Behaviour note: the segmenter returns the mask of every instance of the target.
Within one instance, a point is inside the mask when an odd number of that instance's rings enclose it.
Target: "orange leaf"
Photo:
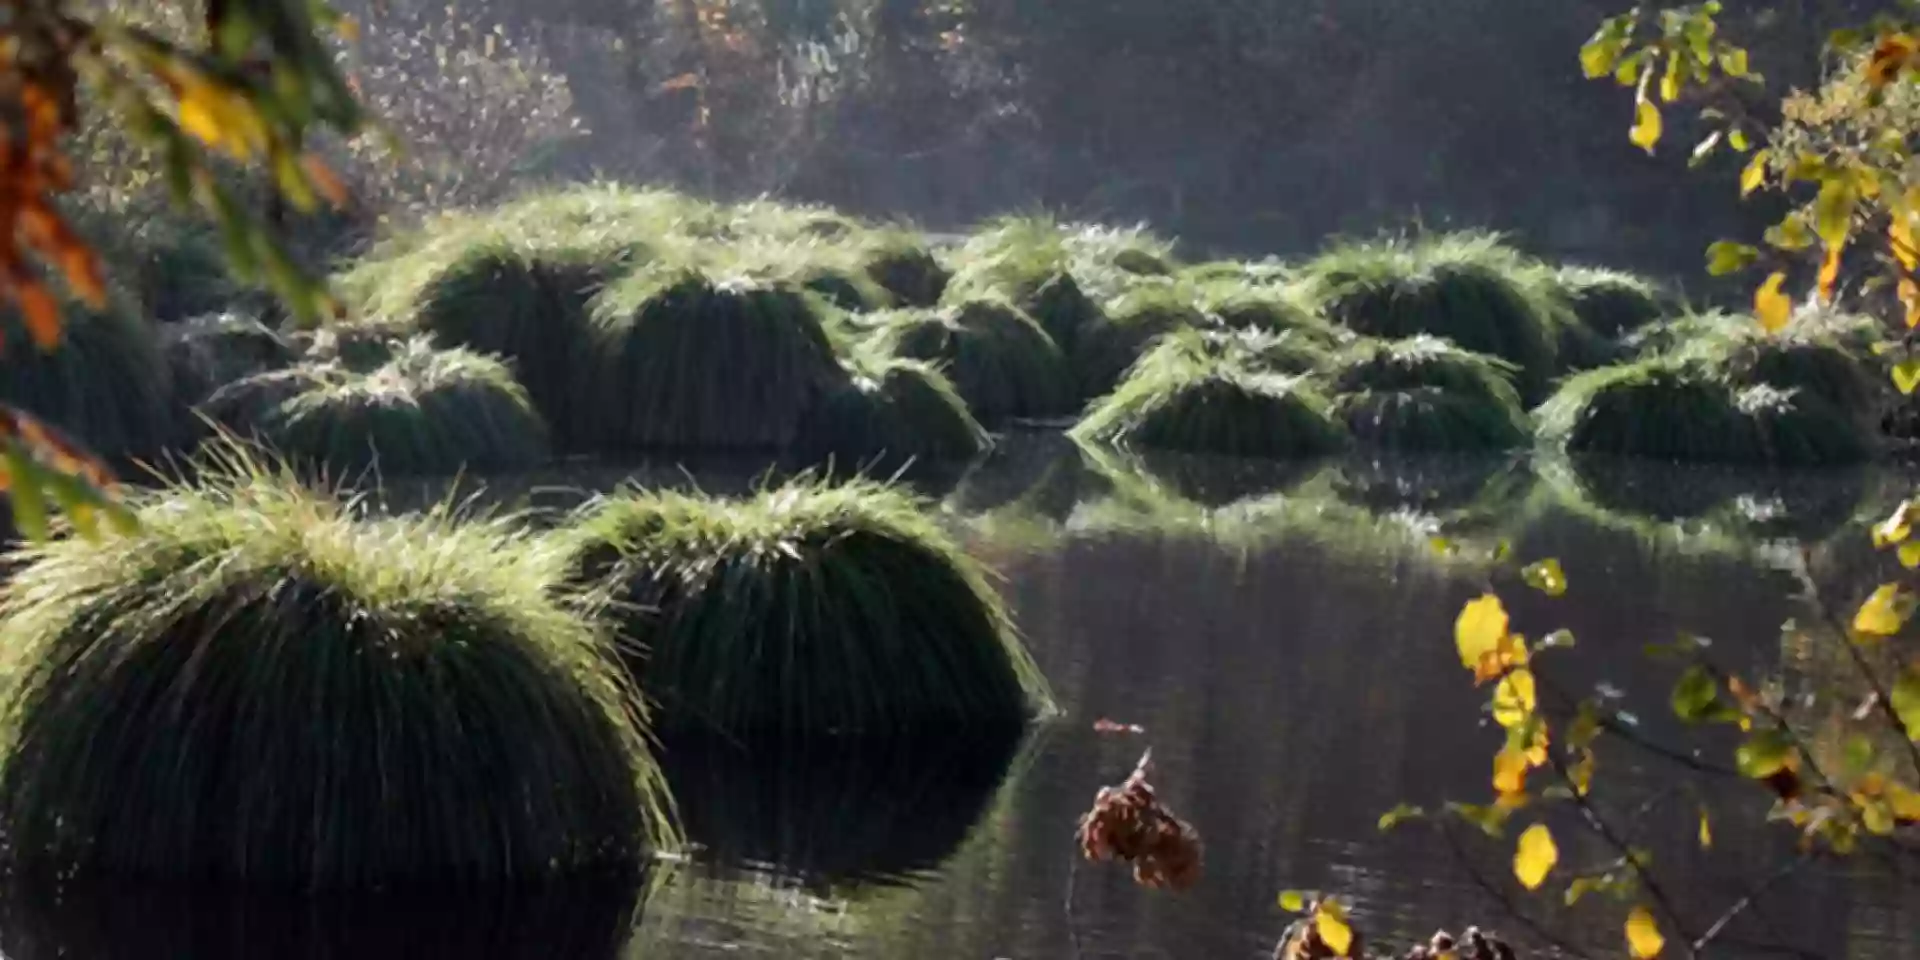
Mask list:
[[[32,340],[43,352],[50,351],[59,344],[61,333],[61,315],[58,302],[45,285],[37,280],[28,278],[15,281],[13,292],[25,325]]]
[[[1844,243],[1828,246],[1818,277],[1818,292],[1823,301],[1830,304],[1833,299],[1834,291],[1839,275]]]
[[[316,155],[309,153],[302,156],[301,164],[317,192],[336,208],[345,206],[349,198],[347,188],[335,173]]]
[[[1882,38],[1874,50],[1866,67],[1866,78],[1870,86],[1877,89],[1884,87],[1892,82],[1901,70],[1909,65],[1915,55],[1916,43],[1913,37],[1903,33],[1897,33]]]

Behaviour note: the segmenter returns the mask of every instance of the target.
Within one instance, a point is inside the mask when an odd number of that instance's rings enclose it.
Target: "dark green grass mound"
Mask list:
[[[610,584],[628,612],[622,628],[643,688],[653,698],[662,730],[706,728],[739,737],[823,734],[894,736],[915,732],[971,737],[975,728],[1015,729],[1051,704],[1043,679],[1017,637],[997,594],[976,562],[964,555],[908,494],[865,480],[835,486],[800,480],[737,502],[669,492],[630,492],[587,506],[573,528],[560,534],[588,582]]]
[[[1042,418],[1066,414],[1078,404],[1065,359],[1055,342],[1032,319],[1005,300],[973,299],[937,312],[913,311],[893,316],[880,328],[880,342],[885,352],[940,365],[974,414],[983,423],[994,425],[1016,418]]]
[[[1329,366],[1328,376],[1333,396],[1333,413],[1359,441],[1391,450],[1446,452],[1507,449],[1523,445],[1530,437],[1530,427],[1511,378],[1516,372],[1510,363],[1464,350],[1438,337],[1422,336],[1394,341],[1367,341],[1349,348]]]
[[[883,233],[865,246],[860,255],[865,274],[893,298],[899,306],[928,308],[939,304],[952,277],[951,271],[924,245],[908,234]]]
[[[219,388],[248,376],[284,368],[297,360],[296,346],[274,329],[249,316],[238,314],[212,314],[162,326],[159,336],[170,374],[175,402],[184,407],[199,404]]]
[[[296,462],[334,474],[372,470],[388,476],[452,474],[461,470],[512,470],[533,468],[549,458],[545,426],[526,394],[501,362],[462,350],[435,350],[423,339],[404,344],[389,362],[363,373],[339,363],[312,363],[246,378],[216,392],[204,406],[210,418],[237,432],[252,434]]]
[[[1541,396],[1557,370],[1561,321],[1552,302],[1527,275],[1532,265],[1492,237],[1474,234],[1455,234],[1409,242],[1389,241],[1336,247],[1306,265],[1303,272],[1307,287],[1326,319],[1363,334],[1386,338],[1403,338],[1425,333],[1447,338],[1466,349],[1506,359],[1519,369],[1523,397]]]
[[[6,351],[0,366],[0,401],[27,411],[82,441],[91,451],[112,458],[147,456],[158,452],[179,430],[169,366],[153,326],[117,303],[100,313],[71,302],[63,304],[63,332],[58,346],[50,352],[39,350],[11,306],[0,308],[0,343]]]
[[[1315,455],[1339,449],[1346,435],[1329,417],[1327,401],[1309,387],[1304,378],[1255,371],[1239,360],[1192,357],[1141,365],[1115,392],[1094,405],[1073,432],[1076,438],[1123,447],[1251,457],[1291,457]]]
[[[802,421],[785,459],[791,466],[823,467],[836,474],[888,474],[915,464],[949,464],[971,460],[990,447],[990,438],[946,376],[929,364],[915,360],[887,359],[858,364],[848,383],[823,397]]]
[[[1294,330],[1271,333],[1256,330],[1180,329],[1158,338],[1127,372],[1128,379],[1142,371],[1162,367],[1177,367],[1210,361],[1233,361],[1257,372],[1301,374],[1319,370],[1331,361],[1334,355],[1319,339],[1306,331]]]
[[[197,486],[163,490],[139,508],[140,532],[101,539],[66,538],[17,554],[25,564],[1,595],[10,682],[0,696],[0,811],[13,857],[86,873],[313,889],[459,885],[544,877],[634,860],[671,835],[662,780],[643,741],[642,707],[599,631],[551,599],[559,557],[503,521],[457,523],[445,510],[393,520],[356,520],[350,506],[242,464],[230,469],[215,464]]]
[[[1694,338],[1671,349],[1673,353],[1722,369],[1732,382],[1741,386],[1764,385],[1786,390],[1800,390],[1845,410],[1864,410],[1885,393],[1885,379],[1871,370],[1860,354],[1848,348],[1839,338],[1819,328],[1791,326],[1777,334],[1770,334],[1750,321],[1709,328]]]
[[[1576,375],[1537,412],[1541,437],[1571,452],[1613,454],[1663,459],[1762,465],[1809,466],[1854,462],[1868,457],[1874,444],[1856,420],[1809,390],[1736,383],[1723,367],[1695,358],[1664,356]]]
[[[556,202],[547,206],[509,207],[469,221],[449,223],[438,237],[412,250],[378,253],[339,280],[340,286],[366,317],[401,323],[432,336],[441,344],[505,358],[555,432],[562,449],[578,451],[577,437],[596,421],[597,410],[574,410],[575,386],[589,341],[589,302],[600,288],[622,275],[644,256],[633,227],[607,213]]]
[[[1664,292],[1652,281],[1625,272],[1585,267],[1564,267],[1553,272],[1549,281],[1552,288],[1565,301],[1581,324],[1600,336],[1616,340],[1662,318],[1667,312]]]
[[[1083,328],[1068,355],[1077,390],[1083,398],[1101,397],[1113,391],[1129,370],[1158,338],[1182,330],[1202,328],[1208,322],[1196,304],[1192,288],[1180,283],[1157,282],[1142,285],[1111,302],[1104,318]]]
[[[1080,333],[1104,320],[1101,305],[1144,277],[1164,277],[1172,271],[1171,245],[1144,231],[1062,224],[1048,217],[1009,217],[995,220],[970,236],[955,255],[957,270],[948,292],[949,299],[994,295],[1005,296],[1028,313],[1069,353],[1075,350]]]
[[[640,272],[606,291],[595,304],[590,367],[579,379],[578,406],[594,414],[584,429],[596,450],[616,451],[646,448],[783,450],[793,440],[804,413],[846,382],[816,301],[794,285],[716,276],[694,270],[668,268]]]
[[[388,324],[372,323],[329,325],[305,337],[302,359],[313,362],[337,364],[355,372],[369,372],[393,361],[395,357],[406,350],[410,339],[406,331]]]

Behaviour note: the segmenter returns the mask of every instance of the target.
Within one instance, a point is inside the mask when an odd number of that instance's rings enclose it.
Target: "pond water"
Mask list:
[[[0,944],[8,957],[499,957],[1254,958],[1268,956],[1287,920],[1274,898],[1288,887],[1339,891],[1371,938],[1394,944],[1478,922],[1533,948],[1547,946],[1473,877],[1510,892],[1510,842],[1410,826],[1382,835],[1376,820],[1399,802],[1487,801],[1491,754],[1499,743],[1452,648],[1451,621],[1489,581],[1482,554],[1504,539],[1519,558],[1559,557],[1572,587],[1558,600],[1530,594],[1505,574],[1495,577],[1520,629],[1535,637],[1564,626],[1578,641],[1542,671],[1567,686],[1603,682],[1624,691],[1648,739],[1729,752],[1727,740],[1689,740],[1664,706],[1677,667],[1645,660],[1642,645],[1688,632],[1712,638],[1719,662],[1750,675],[1782,674],[1813,725],[1840,706],[1828,637],[1783,641],[1781,623],[1818,619],[1818,600],[1849,610],[1885,572],[1865,530],[1902,488],[1886,475],[1734,476],[1667,468],[1453,461],[1345,462],[1276,468],[1087,456],[1055,436],[1013,436],[987,464],[959,479],[931,479],[968,549],[989,562],[1067,713],[1018,744],[933,743],[855,756],[825,747],[766,757],[717,746],[669,751],[669,769],[699,851],[691,862],[660,869],[635,896],[563,891],[535,902],[464,902],[342,914],[320,907],[244,908],[178,895],[95,897],[39,888],[5,901]],[[1603,752],[1601,792],[1617,809],[1648,808],[1627,821],[1634,841],[1659,845],[1669,893],[1684,909],[1729,903],[1793,852],[1759,802],[1648,753]],[[1920,956],[1920,893],[1889,868],[1813,867],[1774,886],[1732,931],[1738,941],[1785,943],[1792,955],[1902,960]],[[1206,838],[1206,878],[1183,895],[1139,889],[1118,865],[1079,863],[1072,830],[1099,786],[1121,780],[1150,745],[1161,795]],[[1555,937],[1618,957],[1618,911],[1577,926],[1550,905],[1531,914]],[[1566,866],[1605,860],[1563,813],[1554,813]],[[572,496],[544,478],[495,485],[506,499],[559,504]],[[737,488],[749,472],[713,465],[696,473],[707,489]],[[1694,851],[1701,800],[1713,809],[1714,849]],[[1096,733],[1099,717],[1145,728],[1141,734]],[[602,486],[607,478],[582,472],[571,483]],[[1452,557],[1433,550],[1435,535],[1455,544]],[[1770,955],[1749,944],[1728,955]]]

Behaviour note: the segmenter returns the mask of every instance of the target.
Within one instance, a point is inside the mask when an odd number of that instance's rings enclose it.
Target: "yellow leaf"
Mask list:
[[[1920,793],[1909,789],[1899,784],[1889,784],[1886,790],[1886,798],[1889,808],[1897,820],[1906,823],[1920,823]]]
[[[1648,960],[1659,955],[1664,948],[1665,940],[1651,914],[1643,907],[1636,906],[1629,914],[1625,923],[1625,933],[1631,955],[1638,960]]]
[[[1908,66],[1914,57],[1917,44],[1915,38],[1903,33],[1895,33],[1882,38],[1876,46],[1866,67],[1866,78],[1871,88],[1878,89],[1890,84],[1901,70]]]
[[[1908,358],[1895,365],[1892,371],[1892,377],[1896,386],[1903,395],[1911,395],[1920,384],[1920,358]]]
[[[1597,756],[1590,750],[1582,751],[1580,758],[1569,765],[1567,771],[1567,777],[1576,795],[1585,796],[1590,792]]]
[[[1563,569],[1557,558],[1548,558],[1523,568],[1522,573],[1523,581],[1535,589],[1551,597],[1558,597],[1564,594],[1567,588],[1567,580]]]
[[[1893,636],[1899,632],[1905,619],[1905,608],[1909,605],[1902,601],[1897,584],[1882,584],[1857,611],[1852,624],[1854,632],[1873,637]]]
[[[1901,276],[1897,283],[1897,296],[1905,309],[1905,325],[1911,329],[1920,323],[1920,283],[1910,276]]]
[[[1763,149],[1756,152],[1743,170],[1740,181],[1741,195],[1745,197],[1764,185],[1771,153],[1767,150]]]
[[[1650,100],[1643,98],[1637,101],[1635,118],[1635,122],[1629,132],[1629,140],[1651,155],[1663,134],[1663,121],[1660,111]]]
[[[1672,102],[1678,99],[1680,95],[1682,82],[1680,56],[1677,52],[1669,56],[1666,69],[1662,78],[1660,89],[1661,99],[1666,102]]]
[[[1910,524],[1912,512],[1912,501],[1903,501],[1888,518],[1875,526],[1872,531],[1872,538],[1876,549],[1906,541],[1910,534]]]
[[[1905,543],[1900,545],[1897,553],[1900,563],[1907,569],[1913,569],[1920,568],[1920,543]]]
[[[1305,908],[1306,895],[1302,892],[1297,890],[1286,890],[1279,893],[1278,902],[1281,909],[1291,912],[1302,912]]]
[[[1744,153],[1750,148],[1750,141],[1746,132],[1738,128],[1733,128],[1728,135],[1729,144],[1737,151]]]
[[[1743,78],[1749,73],[1748,52],[1742,48],[1734,47],[1723,52],[1721,56],[1722,67],[1725,73],[1736,78]]]
[[[1517,745],[1510,742],[1495,755],[1494,765],[1493,786],[1497,794],[1502,797],[1523,793],[1525,789],[1525,778],[1530,766],[1526,751]]]
[[[1534,678],[1529,669],[1518,669],[1507,674],[1495,688],[1492,698],[1493,716],[1500,725],[1507,728],[1517,727],[1529,718],[1537,705],[1537,698]]]
[[[1349,955],[1353,939],[1353,932],[1347,920],[1344,908],[1335,900],[1325,899],[1320,902],[1315,915],[1315,927],[1321,939],[1336,956],[1344,957]]]
[[[1456,620],[1455,632],[1457,649],[1464,666],[1469,669],[1476,669],[1483,657],[1496,651],[1502,639],[1507,636],[1508,616],[1498,596],[1488,593],[1466,604]]]
[[[1761,326],[1770,333],[1777,332],[1787,326],[1792,314],[1792,300],[1781,288],[1787,278],[1786,272],[1776,271],[1770,275],[1756,292],[1754,298],[1754,313]]]
[[[1535,824],[1526,830],[1519,839],[1512,867],[1516,877],[1528,890],[1538,889],[1558,859],[1559,852],[1548,828],[1543,824]]]
[[[1711,848],[1713,843],[1711,828],[1707,808],[1703,806],[1699,809],[1698,840],[1701,849]]]
[[[1815,231],[1829,249],[1844,245],[1851,228],[1851,220],[1858,201],[1856,184],[1845,176],[1833,174],[1824,181],[1813,205]]]

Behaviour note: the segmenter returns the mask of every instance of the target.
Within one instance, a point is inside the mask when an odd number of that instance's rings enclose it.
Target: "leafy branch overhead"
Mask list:
[[[1691,151],[1696,163],[1725,147],[1749,155],[1738,177],[1742,197],[1769,190],[1788,199],[1787,213],[1766,230],[1760,245],[1725,240],[1709,246],[1706,265],[1714,276],[1755,269],[1763,275],[1752,299],[1755,319],[1770,332],[1785,328],[1794,313],[1793,277],[1811,269],[1811,294],[1822,303],[1836,302],[1844,279],[1858,278],[1857,295],[1891,287],[1900,306],[1902,337],[1882,349],[1893,354],[1894,380],[1904,394],[1920,386],[1920,357],[1911,352],[1910,334],[1920,322],[1920,250],[1914,240],[1920,224],[1920,175],[1914,168],[1913,139],[1920,130],[1920,26],[1890,16],[1877,19],[1864,30],[1839,31],[1826,40],[1826,76],[1817,91],[1793,91],[1779,100],[1777,121],[1761,121],[1751,105],[1765,91],[1764,78],[1749,68],[1747,51],[1722,37],[1719,2],[1710,2],[1648,14],[1640,9],[1605,20],[1580,51],[1582,67],[1590,78],[1610,77],[1636,91],[1631,140],[1651,153],[1663,135],[1662,104],[1693,103],[1706,133]]]
[[[236,167],[259,167],[270,173],[276,192],[303,212],[345,200],[341,181],[306,149],[309,135],[320,128],[350,134],[362,127],[362,114],[322,38],[323,27],[350,35],[352,24],[316,0],[207,0],[204,35],[197,44],[182,44],[107,14],[95,14],[65,0],[28,0],[8,6],[8,56],[0,60],[6,147],[0,154],[0,297],[17,311],[36,349],[57,349],[62,326],[59,290],[96,309],[106,306],[110,284],[98,257],[65,219],[57,203],[83,176],[65,150],[87,110],[106,110],[158,156],[175,203],[202,211],[218,225],[232,270],[240,280],[263,284],[278,294],[296,316],[311,319],[336,310],[322,284],[299,270],[267,224],[245,208],[231,184]],[[16,520],[29,536],[44,532],[46,494],[65,506],[107,502],[101,493],[108,475],[103,466],[26,411],[0,410],[0,481],[11,491]]]

